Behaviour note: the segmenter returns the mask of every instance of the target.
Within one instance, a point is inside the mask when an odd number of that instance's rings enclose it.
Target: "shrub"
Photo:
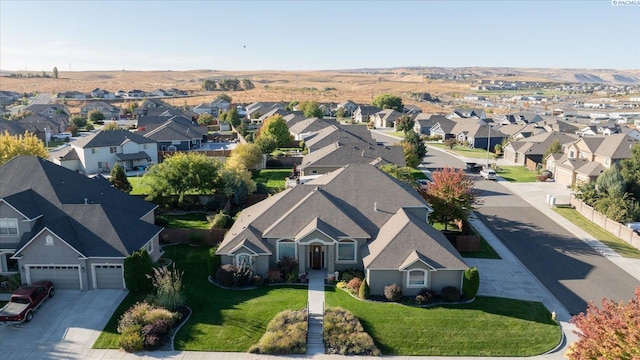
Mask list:
[[[478,271],[476,267],[472,267],[465,270],[464,274],[463,283],[463,294],[466,299],[473,299],[477,294],[479,288],[480,280]]]
[[[286,281],[289,283],[293,283],[298,281],[299,279],[298,269],[294,269],[289,272],[286,277]]]
[[[128,290],[134,292],[150,293],[153,289],[151,280],[146,276],[152,273],[153,264],[151,258],[146,250],[139,250],[127,257],[124,261],[124,273],[125,283]]]
[[[426,288],[422,288],[419,293],[415,298],[415,302],[419,304],[427,304],[431,302],[432,302],[435,297],[434,293],[430,290]]]
[[[184,304],[184,296],[182,292],[183,288],[182,278],[184,273],[175,269],[175,262],[170,270],[167,266],[153,269],[153,276],[148,276],[152,281],[155,291],[155,303],[162,307],[173,310],[173,309]]]
[[[345,270],[341,275],[341,279],[344,281],[348,282],[352,279],[355,278],[364,279],[364,273],[361,271],[357,270],[353,268],[352,268]]]
[[[219,267],[216,273],[216,280],[221,286],[230,287],[234,286],[234,274],[233,265],[227,264]]]
[[[294,282],[298,280],[298,263],[297,259],[291,257],[285,256],[278,263],[278,267],[281,272],[283,277],[289,282]]]
[[[283,279],[282,272],[278,269],[272,269],[267,271],[267,279],[269,283],[279,283],[283,281]]]
[[[458,302],[460,299],[460,292],[458,288],[452,286],[448,286],[443,289],[440,296],[446,302]]]
[[[263,286],[264,284],[264,278],[260,275],[254,275],[252,280],[252,284],[255,286]]]
[[[124,350],[128,352],[135,352],[142,351],[144,347],[144,339],[141,333],[141,327],[137,325],[125,328],[119,339],[118,345]]]
[[[536,178],[537,181],[540,182],[546,182],[548,178],[546,176],[542,175],[537,175]]]
[[[207,265],[209,273],[209,275],[213,278],[217,277],[216,276],[216,272],[219,267],[221,264],[221,257],[217,255],[216,254],[217,249],[218,248],[214,247],[209,250],[209,255],[207,259]]]
[[[337,288],[344,289],[347,287],[347,282],[343,281],[341,281],[336,284],[336,286]]]
[[[269,323],[266,331],[256,346],[251,347],[250,352],[254,353],[271,354],[302,354],[306,353],[307,331],[307,314],[305,310],[293,311],[287,310],[277,314]]]
[[[163,308],[152,305],[147,302],[140,302],[135,304],[122,314],[119,320],[117,330],[119,333],[123,333],[128,328],[134,326],[144,326],[152,322],[159,320],[168,320],[173,323],[177,315]]]
[[[371,337],[366,333],[357,317],[352,313],[341,308],[330,308],[326,310],[324,318],[323,335],[327,353],[331,354],[354,355],[369,355],[378,356],[381,354]]]
[[[162,345],[164,341],[163,340],[160,336],[152,334],[148,334],[150,335],[145,335],[143,341],[143,349],[146,350],[150,351],[157,350]]]
[[[231,222],[231,218],[225,211],[221,210],[213,217],[212,224],[213,227],[223,229],[228,227],[228,226]]]
[[[163,344],[166,337],[169,333],[173,325],[173,320],[167,319],[160,319],[152,322],[146,325],[142,328],[141,332],[144,338],[144,350],[156,350]]]
[[[368,299],[370,296],[370,289],[366,280],[364,280],[359,288],[359,292],[358,293],[360,298],[364,299]]]
[[[362,280],[356,277],[354,277],[348,282],[347,287],[349,289],[355,294],[359,294],[359,290],[362,284]]]
[[[396,284],[392,284],[384,287],[384,294],[388,301],[397,301],[401,299],[402,295],[402,288],[400,285]]]
[[[167,218],[165,217],[159,216],[155,218],[155,223],[156,225],[161,227],[165,227],[165,228],[169,226],[169,222]]]

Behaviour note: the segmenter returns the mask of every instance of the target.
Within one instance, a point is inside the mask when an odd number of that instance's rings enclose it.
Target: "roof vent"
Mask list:
[[[84,204],[87,205],[88,203],[88,198],[85,197],[84,200]]]
[[[374,202],[374,211],[377,212],[379,211],[377,207],[377,202]]]

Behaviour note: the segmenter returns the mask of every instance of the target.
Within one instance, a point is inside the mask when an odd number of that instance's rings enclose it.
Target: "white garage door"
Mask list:
[[[50,266],[28,265],[29,278],[31,282],[42,280],[48,280],[52,281],[55,287],[59,289],[81,289],[80,278],[80,273],[79,266]]]
[[[94,267],[96,283],[96,289],[124,289],[123,270],[121,265],[95,265]]]

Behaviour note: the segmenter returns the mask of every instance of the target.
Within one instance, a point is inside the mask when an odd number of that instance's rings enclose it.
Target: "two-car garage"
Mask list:
[[[67,289],[86,290],[86,286],[82,286],[82,279],[85,274],[85,269],[78,265],[25,265],[27,275],[28,283],[30,283],[41,280],[51,280],[58,289]],[[121,264],[93,264],[91,267],[92,273],[89,279],[93,285],[90,287],[96,289],[125,289],[123,274],[123,268]]]

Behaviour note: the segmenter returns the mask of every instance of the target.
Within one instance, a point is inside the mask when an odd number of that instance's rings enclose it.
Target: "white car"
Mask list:
[[[67,139],[68,138],[70,139],[72,136],[72,134],[68,132],[62,132],[60,133],[54,134],[52,137],[56,139],[63,140]]]
[[[480,172],[480,176],[486,180],[496,180],[497,178],[496,172],[492,169],[488,168],[483,168]]]

